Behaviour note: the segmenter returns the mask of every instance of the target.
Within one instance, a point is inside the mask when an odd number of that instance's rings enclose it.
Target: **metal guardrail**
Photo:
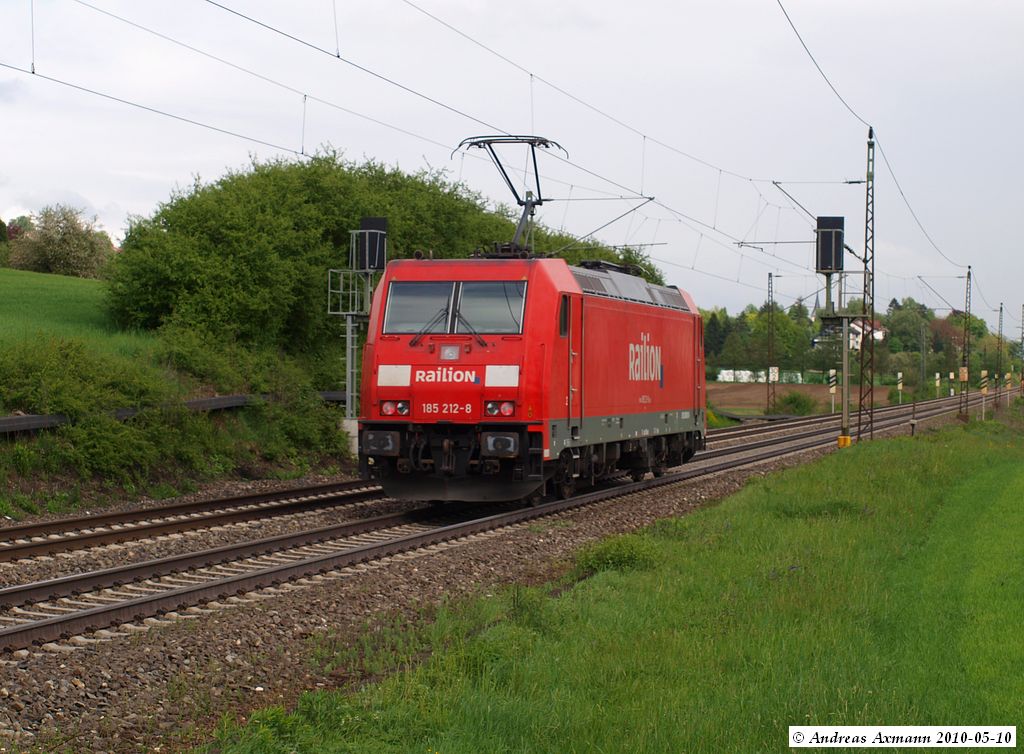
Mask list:
[[[39,415],[29,414],[0,417],[0,433],[8,433],[31,432],[54,428],[74,421],[69,417],[62,414]],[[269,396],[259,395],[238,394],[196,399],[185,401],[183,405],[190,410],[196,412],[226,410],[244,407],[254,403],[269,400]],[[345,391],[323,391],[318,394],[324,402],[345,403]],[[136,415],[143,409],[131,408],[120,408],[112,412],[116,419],[123,421]]]

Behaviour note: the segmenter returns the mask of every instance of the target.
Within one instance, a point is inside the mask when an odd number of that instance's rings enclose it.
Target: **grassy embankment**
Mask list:
[[[75,422],[38,435],[0,439],[0,515],[15,518],[42,510],[61,512],[99,503],[106,496],[121,497],[144,493],[163,497],[194,488],[195,482],[233,476],[293,476],[305,472],[322,455],[343,458],[343,437],[338,433],[335,412],[315,397],[301,368],[270,353],[223,350],[185,332],[170,340],[154,334],[119,331],[106,315],[102,282],[0,268],[0,416],[16,413],[65,414]],[[274,394],[275,402],[221,415],[193,414],[182,407],[182,399],[213,392],[257,392]],[[128,422],[115,421],[110,412],[123,406],[144,409]]]
[[[158,350],[158,339],[151,334],[120,331],[108,318],[103,307],[104,287],[100,281],[88,279],[36,273],[0,268],[0,346],[7,348],[23,343],[60,338],[72,339],[81,342],[94,352],[133,359],[150,357]]]
[[[878,441],[830,456],[818,463],[758,480],[719,505],[589,549],[580,556],[576,574],[593,574],[566,591],[521,589],[441,612],[417,632],[380,632],[388,641],[368,653],[350,649],[323,661],[346,664],[359,657],[368,675],[391,671],[386,679],[354,693],[320,692],[304,695],[294,713],[266,709],[241,728],[225,722],[210,750],[220,752],[560,752],[625,751],[662,752],[788,751],[787,728],[790,724],[1021,725],[1024,694],[1024,645],[1018,632],[1024,616],[1024,504],[1024,446],[1018,401],[1016,430],[991,422],[951,428],[915,439]]]

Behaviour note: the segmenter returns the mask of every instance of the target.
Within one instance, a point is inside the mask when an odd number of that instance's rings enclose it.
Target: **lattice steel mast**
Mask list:
[[[864,261],[864,280],[862,310],[863,314],[860,356],[860,379],[858,425],[858,442],[862,440],[866,434],[869,439],[873,439],[875,350],[874,345],[874,325],[875,319],[874,296],[874,158],[875,144],[873,136],[873,129],[869,127],[867,147],[866,193]]]
[[[996,386],[996,398],[993,408],[994,413],[998,408],[999,400],[1001,396],[1004,376],[1002,369],[1003,337],[1003,321],[1004,309],[1003,302],[1000,302],[998,325],[998,348],[997,352],[995,380]]]
[[[767,395],[766,408],[766,414],[773,414],[776,406],[776,387],[771,376],[771,371],[774,361],[775,321],[773,283],[773,274],[769,271],[768,276],[768,340],[766,374]]]
[[[960,384],[959,418],[965,422],[969,417],[968,409],[969,399],[969,374],[971,299],[971,279],[972,273],[971,266],[968,266],[966,281],[964,324],[963,342],[961,366],[959,378]]]

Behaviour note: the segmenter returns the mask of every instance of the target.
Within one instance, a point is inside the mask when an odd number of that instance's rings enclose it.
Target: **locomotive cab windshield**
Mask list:
[[[522,334],[527,281],[394,281],[389,285],[383,328],[384,335],[413,334],[417,343],[426,334]]]

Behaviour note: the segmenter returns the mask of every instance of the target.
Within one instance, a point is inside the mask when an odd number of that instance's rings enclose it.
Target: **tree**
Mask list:
[[[19,269],[81,277],[96,278],[113,253],[113,245],[105,232],[96,229],[94,220],[83,220],[81,210],[59,204],[45,207],[38,214],[33,228],[17,235],[10,244],[9,257],[10,266]]]
[[[716,357],[721,353],[727,338],[732,329],[732,324],[727,312],[723,310],[714,309],[709,312],[702,312],[704,319],[704,339],[705,353],[710,360]]]
[[[7,224],[7,240],[12,241],[17,237],[34,229],[35,225],[30,217],[22,215],[15,218]]]
[[[327,151],[302,162],[280,159],[254,164],[205,185],[198,181],[189,189],[175,194],[150,217],[133,219],[110,271],[109,303],[116,320],[129,327],[156,328],[168,323],[248,346],[278,348],[293,352],[321,353],[339,343],[340,323],[325,314],[325,279],[327,269],[348,267],[350,233],[365,215],[388,217],[388,246],[392,256],[424,250],[439,258],[464,257],[472,250],[511,240],[516,223],[505,210],[489,211],[481,197],[447,181],[442,173],[426,171],[413,176],[375,162],[355,164]],[[595,242],[583,242],[539,226],[530,234],[538,252],[562,252],[570,262],[580,257],[637,264],[651,275],[657,271],[638,250],[628,250],[621,256]]]
[[[810,326],[811,322],[809,312],[802,299],[797,299],[791,306],[788,311],[788,316],[797,324],[801,326]]]
[[[625,246],[619,250],[619,260],[622,264],[632,266],[640,270],[643,277],[650,282],[661,285],[665,284],[663,273],[653,264],[648,256],[638,247]]]

